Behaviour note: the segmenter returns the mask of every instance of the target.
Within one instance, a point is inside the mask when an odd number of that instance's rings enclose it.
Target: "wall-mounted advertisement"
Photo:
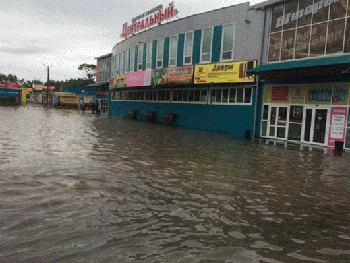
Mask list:
[[[20,89],[19,84],[20,83],[14,82],[0,82],[0,88],[13,89],[18,89],[18,90]]]
[[[111,90],[117,88],[122,88],[126,87],[124,80],[125,76],[126,75],[120,75],[114,78],[110,79],[109,84],[109,90]]]
[[[181,67],[176,67],[160,69],[155,70],[154,78],[153,81],[154,85],[158,85],[177,84],[192,84],[193,82],[193,66],[185,66]]]
[[[159,5],[146,12],[143,13],[132,19],[132,24],[128,26],[128,23],[124,23],[121,35],[120,34],[121,38],[126,38],[131,35],[137,33],[141,31],[149,28],[153,26],[157,25],[163,21],[168,20],[172,18],[177,16],[178,12],[178,11],[174,6],[174,2],[170,2],[168,7],[164,9],[163,5]]]
[[[270,38],[268,60],[269,62],[282,61],[301,58],[323,56],[328,54],[345,53],[350,52],[348,41],[343,40],[349,38],[349,23],[346,23],[346,19],[347,11],[350,7],[349,0],[294,0],[277,5],[273,8],[270,32]]]
[[[256,67],[256,61],[239,61],[241,62],[218,63],[214,64],[202,65],[195,65],[194,82],[195,84],[218,83],[235,83],[254,82],[255,80],[254,76],[247,76],[246,71],[255,67]]]
[[[125,75],[124,82],[127,87],[133,87],[146,86],[150,86],[152,82],[152,76],[153,72],[152,69],[150,69],[143,71],[129,72],[129,73]]]
[[[334,147],[333,146],[335,145],[335,141],[339,141],[344,142],[345,138],[345,132],[347,112],[347,108],[345,107],[332,107],[331,112],[330,125],[330,129],[328,142],[328,146]]]
[[[45,91],[47,90],[47,86],[38,84],[34,84],[33,86],[33,90],[36,91],[42,91],[46,90]],[[55,90],[55,86],[50,86],[49,89],[50,91],[54,91]]]

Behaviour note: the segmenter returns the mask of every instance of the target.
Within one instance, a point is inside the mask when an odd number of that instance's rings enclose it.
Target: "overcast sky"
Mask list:
[[[110,53],[114,45],[120,41],[120,36],[123,22],[131,23],[132,18],[160,4],[167,6],[172,1],[154,0],[70,0],[0,0],[0,74],[13,74],[21,79],[30,80],[37,79],[46,81],[46,69],[45,65],[50,66],[50,80],[61,80],[86,77],[84,73],[77,70],[78,66],[83,63],[96,64],[95,57]],[[178,0],[173,2],[179,13],[177,17],[182,18],[187,16],[228,6],[248,2],[244,0]],[[250,0],[251,6],[263,0]]]

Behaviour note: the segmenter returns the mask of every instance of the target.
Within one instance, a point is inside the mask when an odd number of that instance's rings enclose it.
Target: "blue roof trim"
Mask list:
[[[343,55],[345,56],[328,57],[324,58],[312,59],[306,59],[295,61],[276,63],[258,66],[258,67],[248,70],[247,69],[247,73],[257,74],[255,73],[257,73],[269,71],[284,70],[300,68],[316,67],[321,66],[328,66],[344,64],[350,64],[350,55]]]

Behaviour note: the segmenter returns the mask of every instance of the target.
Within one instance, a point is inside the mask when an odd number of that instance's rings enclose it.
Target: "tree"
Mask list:
[[[87,76],[88,80],[94,80],[94,79],[96,75],[96,65],[92,64],[88,64],[84,63],[84,64],[79,65],[78,70],[85,71],[85,72]]]

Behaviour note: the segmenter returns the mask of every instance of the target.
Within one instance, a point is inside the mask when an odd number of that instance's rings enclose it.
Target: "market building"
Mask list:
[[[21,103],[21,90],[18,83],[16,82],[0,82],[0,105],[17,105]]]
[[[109,115],[119,117],[127,116],[132,111],[137,119],[144,119],[152,112],[153,121],[164,119],[169,113],[176,117],[176,125],[184,127],[228,133],[238,137],[254,137],[258,128],[256,124],[256,116],[259,111],[258,94],[258,89],[255,77],[246,75],[246,70],[258,66],[261,57],[264,22],[264,11],[253,9],[248,2],[174,20],[179,11],[175,7],[171,2],[168,7],[158,6],[133,19],[130,25],[124,23],[121,30],[121,37],[125,39],[114,46],[111,55],[111,78],[109,84],[110,92]]]
[[[262,65],[247,72],[258,75],[263,92],[263,104],[261,116],[258,116],[261,124],[260,137],[330,147],[336,145],[350,149],[350,103],[349,99],[350,79],[350,0],[295,0],[291,1],[269,0],[255,6],[257,10],[266,10]]]

